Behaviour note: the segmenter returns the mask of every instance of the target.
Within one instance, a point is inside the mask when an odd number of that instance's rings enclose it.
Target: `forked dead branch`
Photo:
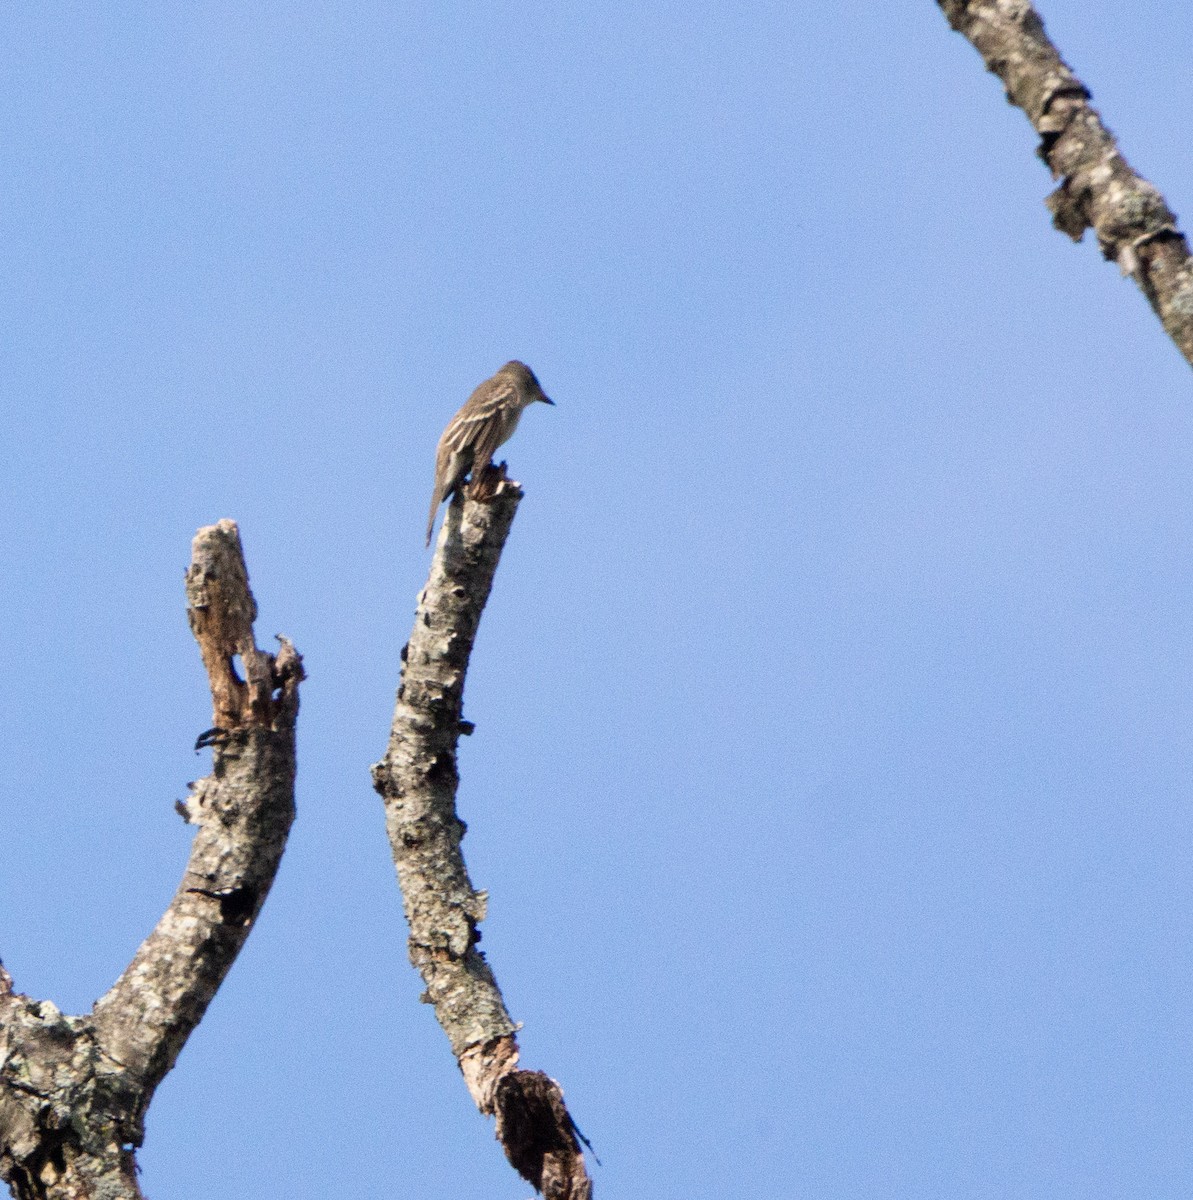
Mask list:
[[[134,1152],[143,1140],[145,1114],[155,1090],[206,1010],[250,932],[273,881],[294,815],[295,727],[303,669],[299,655],[285,638],[276,657],[256,649],[252,626],[256,614],[236,524],[226,520],[198,531],[186,580],[189,619],[209,675],[215,724],[205,742],[213,747],[213,774],[195,783],[179,811],[197,829],[185,872],[173,900],[126,970],[88,1015],[65,1016],[52,1004],[14,992],[12,977],[0,966],[0,1175],[20,1200],[136,1200],[141,1197]],[[234,670],[237,656],[244,665],[245,681]]]
[[[403,652],[402,674],[386,755],[373,769],[374,783],[385,802],[387,829],[409,924],[409,949],[478,1110],[496,1117],[496,1133],[512,1166],[550,1200],[588,1200],[592,1189],[576,1130],[557,1083],[541,1072],[519,1070],[516,1031],[487,960],[478,948],[478,925],[485,916],[486,896],[472,887],[460,848],[465,829],[456,812],[458,738],[472,729],[462,719],[463,687],[472,647],[501,553],[522,494],[520,486],[489,467],[467,498],[454,498],[440,534],[427,583],[419,599],[413,632]]]

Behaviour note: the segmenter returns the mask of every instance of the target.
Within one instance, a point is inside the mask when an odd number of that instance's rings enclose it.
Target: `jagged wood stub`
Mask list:
[[[1066,64],[1046,34],[1041,17],[1027,0],[936,0],[951,26],[974,44],[989,70],[1002,80],[1009,101],[1023,110],[1041,137],[1039,153],[1061,185],[1047,199],[1055,227],[1079,242],[1087,228],[1093,228],[1104,257],[1118,263],[1123,273],[1134,278],[1182,355],[1193,366],[1193,267],[1187,243],[1159,190],[1132,170],[1090,101],[1091,93]]]
[[[488,963],[478,947],[487,896],[472,887],[460,848],[465,828],[456,811],[458,738],[473,727],[463,720],[463,688],[471,651],[499,558],[523,492],[517,484],[505,478],[503,467],[488,469],[466,495],[453,498],[439,536],[427,584],[419,597],[412,635],[402,654],[403,667],[386,756],[373,769],[374,784],[385,803],[387,830],[409,925],[409,952],[426,985],[425,1000],[432,1004],[479,1111],[497,1117],[496,1133],[512,1166],[550,1200],[588,1200],[592,1191],[575,1129],[558,1084],[540,1072],[519,1070],[516,1031]]]
[[[285,638],[276,657],[256,650],[251,628],[255,612],[236,525],[226,520],[198,531],[187,579],[190,621],[208,671],[218,735],[213,744],[213,774],[195,783],[180,810],[198,828],[183,878],[172,902],[123,974],[86,1016],[64,1016],[53,1004],[16,993],[8,974],[0,965],[0,1174],[19,1200],[140,1200],[134,1151],[143,1141],[145,1113],[154,1092],[205,1011],[249,933],[274,878],[294,814],[295,730],[302,660]],[[239,654],[249,679],[240,684],[232,662]]]

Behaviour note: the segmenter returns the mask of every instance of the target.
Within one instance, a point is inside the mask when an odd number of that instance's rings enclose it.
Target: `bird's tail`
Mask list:
[[[430,546],[435,521],[438,509],[442,500],[442,496],[437,488],[433,495],[429,513],[426,535],[426,547]]]

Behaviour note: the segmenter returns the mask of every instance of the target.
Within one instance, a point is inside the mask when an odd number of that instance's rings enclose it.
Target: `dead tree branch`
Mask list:
[[[186,869],[172,902],[120,978],[86,1016],[64,1016],[54,1005],[13,992],[12,979],[0,967],[0,1174],[20,1200],[139,1200],[134,1150],[143,1143],[145,1113],[154,1092],[208,1006],[252,928],[274,878],[294,814],[295,736],[301,658],[285,638],[276,657],[256,649],[251,625],[256,615],[236,524],[226,520],[198,531],[186,580],[189,620],[208,672],[217,727],[201,740],[213,746],[213,774],[195,783],[180,812],[197,830]],[[238,679],[234,657],[241,659],[247,680]]]
[[[413,632],[403,652],[402,674],[386,755],[373,769],[374,784],[385,803],[388,834],[410,928],[409,952],[426,985],[425,999],[433,1005],[478,1110],[496,1117],[496,1133],[512,1166],[550,1200],[587,1200],[592,1190],[575,1128],[557,1083],[541,1072],[519,1070],[515,1030],[491,969],[477,945],[488,896],[472,887],[459,845],[466,829],[455,810],[459,734],[472,732],[461,713],[465,675],[483,608],[522,492],[519,486],[491,468],[474,498],[453,500],[443,525],[427,583],[419,599]]]
[[[1038,152],[1061,184],[1047,199],[1055,227],[1080,242],[1086,228],[1093,228],[1104,257],[1118,263],[1123,273],[1134,278],[1183,356],[1193,365],[1193,269],[1187,243],[1159,190],[1132,170],[1119,151],[1113,137],[1089,102],[1092,94],[1071,71],[1045,33],[1042,20],[1027,0],[936,0],[950,24],[976,47],[988,69],[1002,79],[1008,100],[1025,112],[1042,139]]]

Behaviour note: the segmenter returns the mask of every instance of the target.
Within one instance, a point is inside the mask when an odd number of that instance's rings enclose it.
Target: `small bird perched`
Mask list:
[[[461,483],[470,470],[474,482],[490,461],[494,452],[514,434],[523,410],[535,401],[554,404],[544,393],[534,372],[524,363],[516,360],[507,363],[491,377],[478,386],[447,426],[438,443],[436,458],[435,481],[428,522],[426,545],[430,544],[436,514],[440,505]]]

